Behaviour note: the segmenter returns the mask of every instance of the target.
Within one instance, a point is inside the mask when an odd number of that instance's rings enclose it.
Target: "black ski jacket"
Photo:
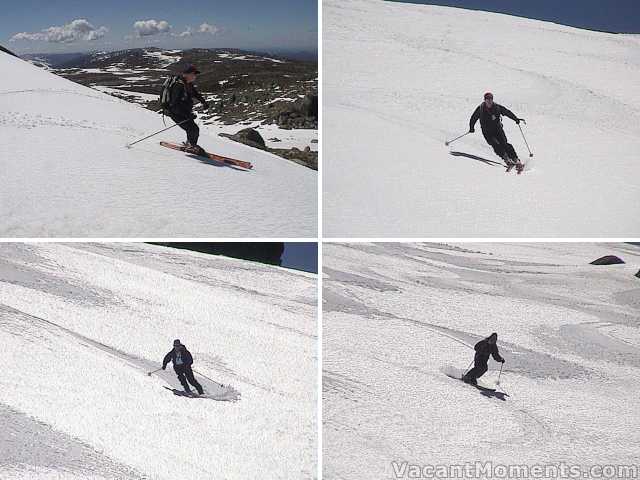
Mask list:
[[[182,355],[183,365],[187,366],[191,366],[193,362],[192,356],[185,346],[182,351],[183,351]],[[164,358],[163,363],[163,370],[169,362],[173,362],[175,369],[176,365],[175,363],[176,359],[176,353],[173,348]]]
[[[491,109],[487,108],[486,104],[483,102],[476,108],[471,117],[469,124],[471,131],[479,118],[481,126],[483,132],[495,132],[503,129],[501,119],[501,115],[504,115],[510,118],[517,123],[519,119],[512,112],[505,107],[496,103],[492,105]]]
[[[476,344],[474,348],[476,352],[474,360],[475,363],[479,363],[486,364],[491,356],[498,362],[502,362],[503,360],[499,354],[498,349],[496,344],[490,344],[487,337]]]
[[[172,87],[170,96],[171,100],[168,109],[170,114],[185,118],[191,116],[193,105],[193,98],[196,98],[201,104],[206,104],[205,100],[197,90],[194,84],[185,82],[183,78],[177,80]]]

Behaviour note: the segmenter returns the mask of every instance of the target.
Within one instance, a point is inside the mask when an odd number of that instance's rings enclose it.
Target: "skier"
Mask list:
[[[177,77],[170,88],[169,99],[168,105],[166,111],[167,115],[176,123],[185,122],[180,124],[180,127],[185,130],[187,134],[186,151],[198,155],[203,155],[207,153],[197,144],[199,136],[199,129],[195,122],[196,115],[192,112],[193,106],[193,98],[196,98],[206,109],[210,106],[197,90],[194,84],[197,75],[201,73],[194,65],[189,64],[183,70],[181,75]]]
[[[475,346],[474,368],[473,368],[463,376],[462,380],[473,385],[477,385],[477,378],[481,377],[488,369],[487,363],[491,355],[497,362],[504,363],[505,361],[499,354],[498,349],[496,344],[497,340],[497,333],[494,332],[488,337],[478,342]]]
[[[191,354],[178,338],[173,343],[173,348],[164,358],[162,368],[164,371],[168,363],[172,360],[174,370],[186,393],[191,394],[190,384],[197,389],[198,394],[202,395],[204,392],[202,387],[199,382],[195,379],[191,366],[193,362],[193,358]]]
[[[489,92],[484,94],[484,101],[475,110],[470,118],[469,127],[469,133],[474,133],[477,120],[480,119],[481,128],[484,138],[492,147],[497,155],[504,160],[507,166],[507,171],[509,171],[515,165],[519,173],[524,168],[513,147],[508,141],[502,125],[501,115],[505,115],[513,120],[517,124],[525,120],[516,117],[510,110],[503,106],[493,102],[493,94]]]

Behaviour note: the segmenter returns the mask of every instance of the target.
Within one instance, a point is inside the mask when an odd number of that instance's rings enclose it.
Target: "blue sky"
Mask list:
[[[282,258],[282,266],[284,267],[307,271],[313,273],[317,273],[318,252],[317,243],[293,242],[286,242],[284,252]]]
[[[582,28],[620,33],[640,33],[640,0],[402,0],[411,3],[451,6],[504,13],[530,18],[549,21],[566,25]]]
[[[222,48],[226,47],[267,51],[315,51],[317,47],[317,0],[247,0],[190,2],[170,0],[112,0],[108,1],[64,0],[45,2],[41,0],[19,0],[3,10],[0,19],[0,43],[19,54],[36,53],[79,52],[93,50],[112,50],[150,46],[182,49],[196,47]]]

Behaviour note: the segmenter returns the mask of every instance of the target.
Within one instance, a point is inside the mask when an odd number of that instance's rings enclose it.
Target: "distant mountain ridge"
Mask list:
[[[99,89],[142,105],[155,111],[159,109],[157,99],[163,82],[167,75],[180,73],[186,64],[194,64],[202,72],[196,82],[198,88],[206,97],[212,108],[202,116],[204,120],[213,119],[228,125],[244,122],[258,121],[277,124],[283,128],[317,129],[317,116],[301,115],[289,115],[292,111],[292,103],[299,102],[306,96],[317,96],[317,61],[291,60],[281,56],[229,48],[174,50],[151,47],[131,49],[108,52],[103,51],[80,54],[49,55],[39,54],[24,56],[30,62],[80,84]],[[126,96],[127,91],[132,93],[131,97]]]

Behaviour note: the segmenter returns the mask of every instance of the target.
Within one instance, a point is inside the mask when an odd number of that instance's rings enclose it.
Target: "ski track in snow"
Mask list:
[[[392,461],[422,465],[440,465],[492,460],[495,464],[537,464],[565,462],[578,465],[609,464],[634,464],[640,444],[638,433],[638,375],[640,368],[640,331],[638,323],[640,285],[634,276],[640,265],[640,249],[627,244],[327,244],[324,251],[323,364],[324,479],[393,478]],[[498,391],[507,394],[489,395],[442,374],[448,367],[463,371],[473,358],[473,344],[496,330],[500,352],[506,360]],[[605,254],[619,255],[628,265],[593,266],[588,263]],[[491,387],[497,379],[499,364],[490,359],[488,373],[480,380]]]
[[[396,237],[439,236],[634,237],[638,228],[640,188],[634,180],[640,173],[635,156],[640,146],[640,91],[636,79],[640,74],[640,58],[634,41],[624,36],[581,30],[529,19],[464,9],[371,0],[326,0],[323,10],[325,64],[323,110],[326,121],[324,153],[324,222],[326,236]],[[497,101],[528,121],[523,130],[535,156],[530,159],[519,129],[510,119],[504,119],[505,132],[526,165],[525,175],[505,175],[503,170],[473,157],[500,160],[483,139],[479,129],[449,146],[451,150],[465,155],[451,156],[443,142],[467,131],[469,118],[486,90],[492,90]]]
[[[274,155],[208,133],[210,128],[201,126],[200,143],[207,151],[251,162],[255,167],[250,171],[242,171],[217,162],[169,150],[159,145],[159,141],[180,142],[186,138],[179,126],[126,149],[127,144],[164,128],[160,115],[139,106],[69,81],[0,51],[0,64],[7,73],[0,80],[0,168],[4,173],[0,192],[0,236],[7,237],[283,237],[314,238],[317,227],[317,172]]]
[[[245,261],[143,244],[38,244],[4,244],[0,249],[0,340],[4,346],[5,370],[11,373],[0,378],[0,416],[9,426],[0,437],[0,478],[69,479],[174,479],[176,471],[189,478],[292,478],[312,478],[315,470],[316,409],[315,376],[315,275]],[[147,377],[146,372],[157,369],[175,337],[180,337],[194,355],[194,372],[207,393],[204,398],[182,398],[165,389],[182,389],[171,367]]]

